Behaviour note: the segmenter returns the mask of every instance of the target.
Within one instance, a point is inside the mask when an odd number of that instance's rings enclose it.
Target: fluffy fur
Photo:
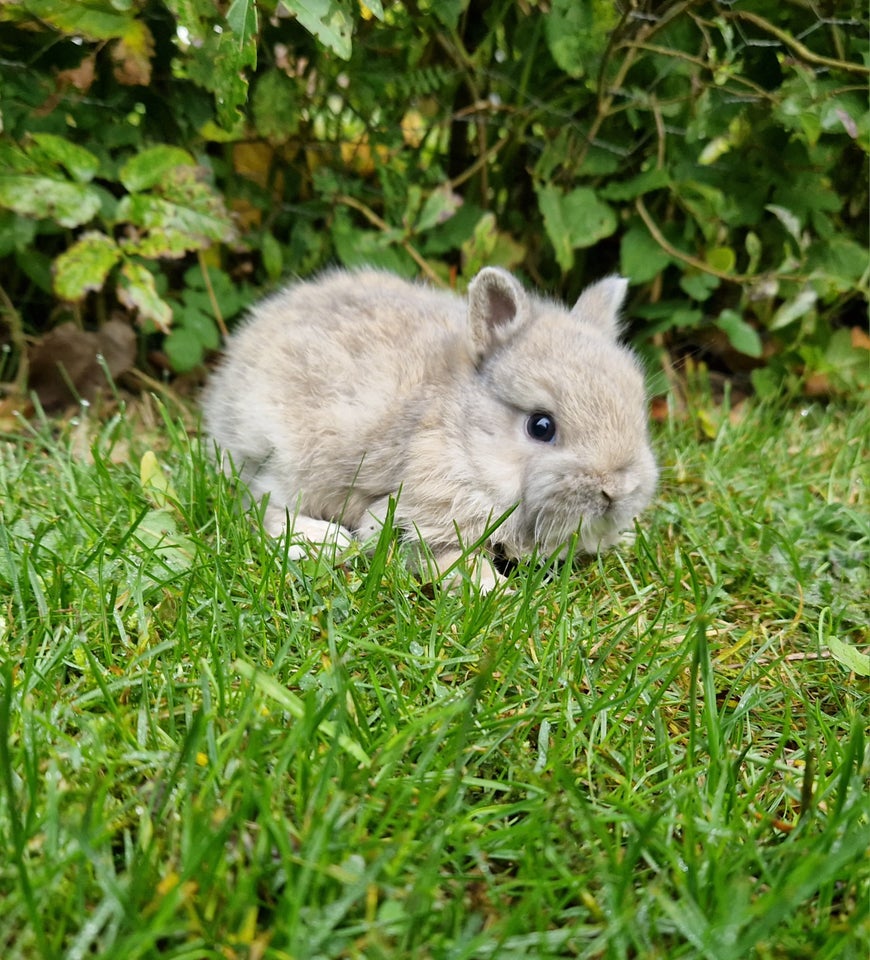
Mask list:
[[[487,267],[470,284],[467,299],[372,270],[330,272],[312,281],[294,284],[258,304],[234,338],[204,394],[205,428],[238,470],[254,498],[269,497],[265,521],[269,533],[281,535],[289,519],[295,537],[317,542],[371,537],[396,497],[395,520],[410,539],[423,538],[442,571],[461,555],[461,545],[478,541],[496,518],[515,508],[492,537],[508,557],[555,552],[576,532],[587,552],[614,544],[651,499],[658,476],[648,437],[643,375],[633,354],[619,343],[619,311],[627,289],[625,280],[613,276],[588,287],[572,310],[530,294],[506,271]],[[531,414],[548,414],[556,424],[553,440],[534,439],[528,431]],[[480,580],[491,586],[495,575],[487,564]]]

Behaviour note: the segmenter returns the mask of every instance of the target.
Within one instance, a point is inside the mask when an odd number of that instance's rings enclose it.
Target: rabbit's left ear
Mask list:
[[[628,290],[628,280],[619,276],[609,276],[591,285],[582,292],[577,302],[570,312],[572,316],[595,327],[614,341],[618,338],[622,328],[620,313]]]
[[[519,282],[508,272],[500,268],[488,267],[481,270],[472,281],[468,289],[468,317],[473,344],[479,356],[483,357],[495,346],[506,341],[525,323],[529,315],[528,297]]]

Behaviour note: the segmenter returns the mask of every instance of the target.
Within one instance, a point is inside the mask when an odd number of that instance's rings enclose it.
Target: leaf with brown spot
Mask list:
[[[130,310],[138,311],[140,321],[146,319],[151,320],[162,333],[168,333],[172,323],[172,310],[169,304],[160,297],[156,287],[154,275],[140,262],[128,261],[123,266],[120,273],[117,293],[120,301]]]
[[[136,20],[130,23],[123,36],[112,45],[111,53],[114,78],[122,85],[137,85],[146,86],[150,84],[152,72],[151,61],[154,55],[154,39],[148,27],[141,21]]]

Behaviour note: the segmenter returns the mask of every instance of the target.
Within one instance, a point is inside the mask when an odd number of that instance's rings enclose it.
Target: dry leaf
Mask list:
[[[9,433],[18,432],[23,424],[34,412],[33,405],[29,398],[17,393],[13,393],[0,399],[0,432]]]
[[[815,372],[807,377],[804,384],[804,393],[806,397],[817,398],[827,397],[831,392],[831,386],[829,377],[825,373]]]
[[[95,79],[96,55],[92,54],[83,59],[77,67],[57,72],[57,83],[60,88],[73,87],[81,92],[87,92]]]
[[[151,61],[154,55],[154,39],[148,27],[140,21],[134,21],[124,36],[112,45],[111,54],[113,65],[113,74],[119,84],[148,86],[151,80],[152,70]]]
[[[92,401],[99,390],[107,385],[101,357],[113,380],[132,366],[135,360],[136,338],[132,328],[118,320],[111,320],[97,333],[81,330],[71,322],[62,324],[48,333],[32,347],[29,359],[29,387],[38,397],[44,409],[53,409],[80,398]]]

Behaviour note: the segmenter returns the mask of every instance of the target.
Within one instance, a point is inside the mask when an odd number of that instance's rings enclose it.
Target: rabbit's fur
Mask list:
[[[628,284],[614,276],[588,287],[572,310],[527,293],[509,272],[487,267],[472,280],[466,299],[374,270],[332,271],[312,281],[293,284],[257,305],[230,344],[204,395],[205,427],[258,499],[269,494],[264,521],[270,534],[282,534],[289,519],[295,536],[319,543],[354,536],[366,541],[377,531],[395,497],[395,522],[411,540],[422,538],[442,572],[461,555],[463,545],[477,542],[498,517],[515,508],[490,538],[508,558],[556,552],[575,532],[587,552],[614,544],[652,497],[658,473],[648,439],[644,379],[634,355],[618,342],[620,310]],[[497,576],[487,563],[477,570],[483,585],[491,586]],[[531,415],[540,438],[529,435]]]

